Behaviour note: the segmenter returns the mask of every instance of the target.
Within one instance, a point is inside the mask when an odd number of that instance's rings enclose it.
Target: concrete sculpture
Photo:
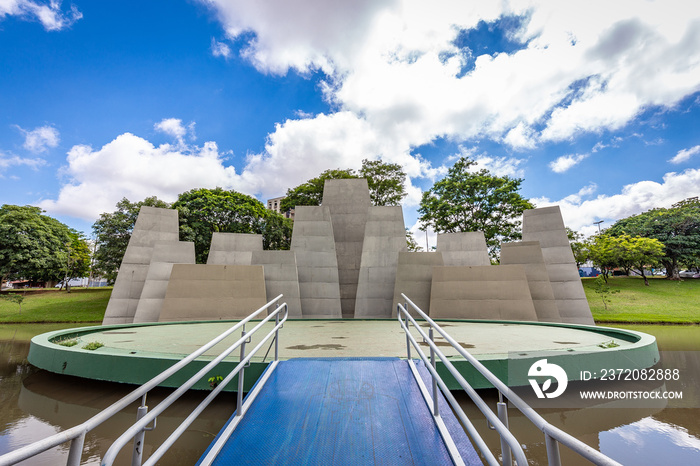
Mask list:
[[[119,270],[103,321],[104,325],[111,324],[132,323],[139,303],[148,272],[155,243],[162,241],[178,242],[179,238],[179,229],[178,214],[176,210],[145,207],[141,208]]]
[[[401,206],[378,206],[369,208],[364,237],[360,266],[354,316],[358,318],[391,318],[399,253],[407,251],[406,234]]]
[[[564,323],[569,323],[595,325],[592,316],[581,282],[560,211],[559,206],[554,206],[524,211],[523,218],[523,241],[539,241],[560,317]]]
[[[104,320],[105,324],[138,322],[240,318],[282,293],[293,318],[389,318],[396,315],[396,306],[403,292],[433,318],[516,320],[593,324],[558,207],[529,210],[523,216],[523,242],[501,245],[501,265],[491,265],[483,232],[462,232],[437,235],[437,252],[407,252],[403,214],[399,206],[372,206],[366,179],[347,179],[326,181],[321,206],[296,206],[290,251],[263,251],[262,234],[213,233],[207,265],[194,265],[194,244],[178,241],[178,215],[176,210],[143,207],[141,211],[123,260]]]
[[[500,264],[506,265],[520,264],[524,267],[533,302],[539,321],[548,322],[562,322],[559,314],[539,242],[503,243],[501,247]]]

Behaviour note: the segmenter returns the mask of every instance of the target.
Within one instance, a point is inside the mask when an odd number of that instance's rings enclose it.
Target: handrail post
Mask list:
[[[132,466],[141,466],[142,462],[144,441],[145,437],[145,428],[134,437],[132,460]],[[145,393],[142,398],[141,405],[137,410],[137,422],[141,419],[147,414],[148,410],[148,406],[145,405],[146,399]]]
[[[279,327],[275,332],[275,338],[274,343],[275,347],[274,354],[274,361],[278,361],[279,357],[278,354],[279,354],[278,350],[279,334]],[[279,312],[277,312],[276,314],[275,323],[276,328],[279,324]],[[277,311],[279,311],[281,306],[279,304],[276,310]]]
[[[438,418],[439,414],[437,379],[433,374],[432,379],[432,386],[433,408],[433,415]],[[432,367],[436,370],[436,364],[435,353],[431,345],[430,354],[430,359]],[[434,344],[433,328],[432,325],[429,329],[429,338]]]
[[[509,426],[507,410],[507,404],[503,400],[502,394],[499,390],[499,401],[497,404],[497,413],[499,419],[508,430]],[[504,438],[501,435],[501,441],[502,461],[503,465],[512,465],[512,453],[510,448]]]
[[[411,345],[408,333],[410,331],[409,326],[409,321],[407,315],[404,315],[404,321],[406,328],[407,335],[406,336],[407,359],[410,360],[411,358]],[[408,314],[405,306],[403,312],[399,307],[399,312]]]
[[[72,440],[70,445],[69,454],[66,464],[68,466],[79,466],[81,461],[83,451],[84,443],[87,431],[83,431],[80,436],[77,437]]]
[[[548,466],[561,466],[561,461],[558,441],[549,435],[550,434],[545,433],[545,441],[548,460]]]
[[[238,375],[237,403],[236,408],[236,416],[242,416],[243,394],[244,376],[245,368],[245,364],[241,369]],[[243,340],[240,347],[240,357],[239,362],[244,360],[245,356],[245,352],[246,340]],[[245,326],[244,325],[241,336],[242,338],[246,336]]]

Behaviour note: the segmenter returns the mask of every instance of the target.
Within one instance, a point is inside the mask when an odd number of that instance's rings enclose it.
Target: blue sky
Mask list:
[[[89,234],[92,221],[125,196],[133,202],[154,194],[170,202],[187,189],[220,186],[251,194],[265,201],[329,168],[359,168],[363,157],[400,163],[410,177],[404,211],[407,226],[415,230],[420,192],[430,187],[460,155],[468,155],[493,172],[524,178],[522,193],[541,206],[560,204],[567,225],[590,235],[595,220],[610,225],[617,219],[700,194],[700,3],[685,1],[597,1],[425,2],[406,0],[335,2],[303,0],[256,2],[209,0],[128,2],[49,2],[38,0],[0,0],[0,203],[37,205],[66,223]]]

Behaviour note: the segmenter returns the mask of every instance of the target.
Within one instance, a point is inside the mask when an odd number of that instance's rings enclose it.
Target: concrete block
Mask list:
[[[133,322],[137,323],[158,321],[162,303],[165,297],[173,265],[174,263],[195,264],[195,250],[193,242],[177,242],[161,241],[154,244],[151,262],[134,317]]]
[[[290,318],[302,318],[299,281],[296,262],[296,256],[294,251],[265,251],[261,250],[252,252],[252,259],[253,265],[262,265],[265,277],[265,282],[267,301],[273,299],[280,294],[284,295],[282,301],[287,303]]]
[[[561,322],[562,320],[557,307],[549,275],[541,247],[538,241],[510,243],[502,244],[500,261],[502,265],[512,265],[519,264],[524,267],[531,295],[539,321],[548,322]]]
[[[324,187],[322,206],[329,209],[337,254],[337,264],[339,272],[339,283],[342,314],[350,317],[354,315],[362,251],[368,214],[371,203],[367,181],[363,179],[326,180]]]
[[[434,268],[444,265],[441,252],[399,252],[394,292],[392,303],[392,317],[396,317],[396,307],[398,303],[404,303],[401,293],[405,294],[424,312],[429,313],[431,298],[431,289],[433,273]],[[417,314],[410,308],[406,308],[413,315]]]
[[[552,287],[557,309],[563,323],[582,323],[590,325],[595,325],[588,305],[569,243],[560,210],[558,206],[527,210],[523,213],[523,241],[539,241]],[[567,283],[564,287],[560,284]]]
[[[292,237],[291,249],[295,254],[298,272],[301,312],[303,317],[322,315],[327,318],[338,318],[342,317],[340,294],[337,257],[329,207],[325,206],[300,206],[295,209],[295,218]]]
[[[209,254],[207,260],[207,264],[216,265],[251,265],[253,251],[263,251],[263,245],[262,235],[256,234],[234,233],[213,233]]]
[[[537,321],[537,316],[531,296],[524,268],[520,265],[499,265],[501,266],[445,267],[435,267],[433,271],[430,306],[430,316],[435,318],[482,319]]]
[[[491,264],[485,239],[483,232],[478,231],[474,232],[465,232],[437,234],[437,251],[442,253],[444,262],[446,266],[487,266]]]
[[[177,242],[179,237],[179,223],[177,210],[148,207],[144,206],[140,210],[116,280],[114,288],[103,319],[103,324],[132,323],[134,318],[147,276],[153,253],[154,245],[161,241]]]
[[[266,304],[267,300],[263,267],[259,265],[196,265],[174,264],[159,319],[160,322],[175,321],[239,319],[245,317]]]

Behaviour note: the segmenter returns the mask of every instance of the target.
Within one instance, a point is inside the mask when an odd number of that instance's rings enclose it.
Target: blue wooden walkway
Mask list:
[[[453,463],[406,360],[395,358],[356,359],[352,358],[329,358],[325,359],[296,359],[281,361],[213,463],[219,465],[243,464],[266,465],[389,465],[419,464],[440,465]],[[440,406],[442,416],[464,461],[468,464],[482,464],[470,441],[449,408],[443,397]],[[428,371],[420,365],[425,380]]]

